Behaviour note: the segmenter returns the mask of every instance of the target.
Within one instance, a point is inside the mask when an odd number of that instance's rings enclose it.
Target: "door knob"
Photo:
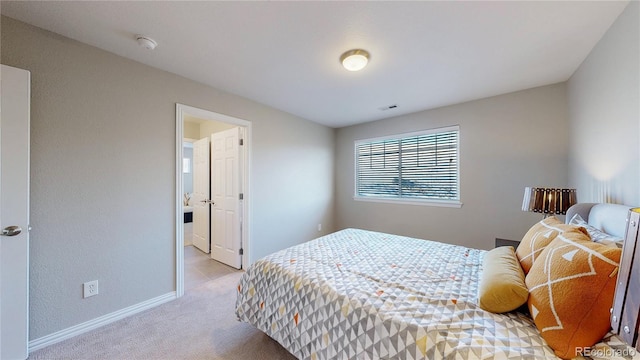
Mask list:
[[[14,236],[20,234],[22,230],[19,226],[10,226],[3,229],[1,235],[4,236]]]
[[[200,201],[200,202],[211,205],[215,205],[214,201],[207,199],[203,200]]]

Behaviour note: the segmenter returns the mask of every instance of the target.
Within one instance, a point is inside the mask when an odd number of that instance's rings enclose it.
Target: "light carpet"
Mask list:
[[[275,341],[251,325],[237,321],[235,313],[236,286],[242,273],[238,272],[221,277],[189,290],[181,298],[100,328],[31,353],[28,359],[205,359],[291,360],[297,359]]]

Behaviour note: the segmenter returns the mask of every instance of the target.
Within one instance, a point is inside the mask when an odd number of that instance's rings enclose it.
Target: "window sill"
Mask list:
[[[396,204],[410,205],[427,206],[442,207],[457,208],[461,208],[463,204],[462,202],[455,200],[425,200],[401,199],[383,198],[379,198],[361,197],[355,196],[352,198],[356,201],[371,202],[381,203]]]

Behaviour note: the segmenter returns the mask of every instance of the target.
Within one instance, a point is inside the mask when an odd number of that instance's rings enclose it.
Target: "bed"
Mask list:
[[[239,320],[250,323],[278,342],[299,359],[502,359],[550,359],[557,358],[540,334],[528,313],[521,310],[496,315],[478,307],[478,289],[480,276],[483,270],[482,261],[486,251],[414,238],[356,229],[347,229],[277,252],[255,262],[243,275],[238,285],[236,312]],[[606,208],[593,217],[589,216],[590,208],[581,212],[588,223],[611,222]],[[603,340],[610,349],[621,349],[627,346],[616,337],[609,335]],[[614,231],[624,234],[618,218],[614,216]],[[627,209],[614,208],[626,216]]]

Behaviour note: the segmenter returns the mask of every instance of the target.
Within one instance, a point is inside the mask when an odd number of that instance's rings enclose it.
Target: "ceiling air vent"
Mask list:
[[[377,108],[382,111],[385,111],[394,109],[398,107],[398,105],[396,104],[392,104],[394,105],[385,106]]]

